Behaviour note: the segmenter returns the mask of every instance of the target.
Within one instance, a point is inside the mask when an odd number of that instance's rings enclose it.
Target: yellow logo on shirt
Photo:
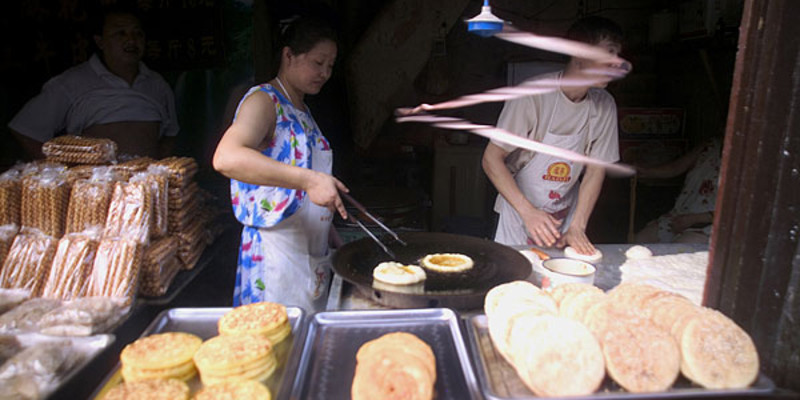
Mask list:
[[[556,162],[549,165],[547,169],[546,174],[542,176],[542,179],[551,181],[562,182],[568,182],[571,178],[570,174],[571,172],[571,168],[569,164],[562,162]]]

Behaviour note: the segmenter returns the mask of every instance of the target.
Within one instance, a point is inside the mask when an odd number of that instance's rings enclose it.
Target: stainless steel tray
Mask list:
[[[476,315],[465,319],[470,351],[475,364],[479,386],[484,397],[489,400],[522,399],[529,399],[538,398],[524,384],[518,376],[515,370],[496,350],[490,338],[485,315]],[[758,379],[749,389],[713,390],[696,387],[681,376],[670,390],[664,392],[648,393],[634,393],[626,392],[607,377],[598,392],[588,396],[569,397],[569,399],[622,399],[626,400],[637,399],[663,399],[709,397],[732,398],[736,397],[747,398],[766,395],[775,391],[775,385],[770,379],[761,374]]]
[[[292,334],[287,339],[276,346],[274,350],[278,359],[279,365],[275,372],[265,383],[269,387],[274,399],[287,399],[290,392],[290,384],[296,373],[300,354],[305,337],[305,313],[301,308],[293,307],[285,307],[292,330]],[[220,317],[233,308],[175,308],[162,311],[143,332],[141,337],[164,332],[186,332],[194,334],[205,340],[218,335],[217,324]],[[99,399],[108,389],[122,382],[119,363],[116,368],[109,374],[92,396],[93,399]],[[201,387],[200,379],[196,377],[188,382],[193,393]]]
[[[361,345],[384,334],[399,331],[412,333],[430,345],[436,356],[437,379],[435,386],[437,400],[453,399],[460,400],[480,398],[460,328],[459,319],[453,310],[438,308],[434,309],[350,311],[321,312],[314,315],[309,322],[306,341],[300,361],[299,372],[294,381],[291,399],[350,399],[351,384],[355,369],[355,355]]]

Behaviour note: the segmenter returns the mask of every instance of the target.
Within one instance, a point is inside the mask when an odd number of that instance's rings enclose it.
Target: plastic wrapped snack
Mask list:
[[[198,214],[202,208],[199,199],[195,198],[185,203],[185,208],[178,210],[171,210],[168,215],[168,229],[169,233],[173,234],[187,230],[192,222],[197,218]]]
[[[20,180],[19,182],[20,172],[17,170],[10,170],[0,175],[0,225],[14,224],[19,226],[20,222],[21,195]]]
[[[170,172],[170,187],[179,188],[187,186],[192,180],[198,170],[198,164],[192,157],[167,157],[157,162],[157,164],[167,167]]]
[[[103,227],[106,221],[108,209],[110,203],[113,186],[113,181],[94,180],[82,179],[74,182],[69,202],[66,219],[65,229],[65,233],[71,233],[80,232],[92,228]]]
[[[143,182],[128,183],[116,182],[109,207],[103,236],[107,238],[120,237],[130,238],[145,245],[149,240],[152,217],[152,198],[149,185]]]
[[[200,192],[200,188],[196,182],[191,182],[186,187],[170,188],[168,196],[169,208],[171,212],[179,212],[182,210],[188,209],[193,202],[197,200],[198,195]]]
[[[0,334],[15,334],[38,331],[38,324],[40,319],[47,313],[59,307],[62,303],[58,300],[38,298],[34,298],[26,301],[0,316]]]
[[[195,219],[187,228],[185,231],[176,234],[179,240],[178,255],[181,260],[184,264],[185,269],[192,269],[207,245],[208,241],[207,236],[207,232],[205,228],[206,222],[202,219]]]
[[[22,289],[0,289],[0,315],[1,315],[14,308],[23,302],[30,298],[30,291]]]
[[[41,399],[46,397],[56,386],[59,380],[69,369],[80,361],[81,354],[73,351],[69,341],[58,341],[54,342],[41,342],[26,348],[17,354],[0,367],[0,399]]]
[[[103,138],[92,138],[79,136],[65,135],[56,137],[46,142],[42,146],[42,152],[47,156],[48,160],[67,163],[78,164],[104,164],[114,161],[116,157],[117,146],[115,142],[109,139]]]
[[[58,238],[63,235],[66,216],[69,200],[70,188],[66,179],[66,175],[63,169],[48,168],[42,170],[37,174],[23,178],[21,185],[21,215],[20,220],[23,227],[36,228],[48,235]]]
[[[119,320],[126,310],[122,305],[124,299],[115,299],[104,297],[85,297],[69,301],[45,314],[38,323],[40,333],[59,336],[87,336],[105,332]]]
[[[57,239],[31,230],[21,232],[16,236],[0,271],[0,287],[7,288],[27,289],[31,291],[32,296],[39,296],[50,270],[57,246]]]
[[[78,233],[67,234],[59,241],[50,272],[41,292],[42,297],[61,299],[69,299],[84,296],[87,290],[87,285],[92,269],[100,239],[100,232],[98,228]]]
[[[87,295],[91,297],[98,296],[125,298],[125,305],[130,305],[136,293],[143,256],[143,246],[135,240],[120,238],[104,238],[100,243],[93,267]]]
[[[134,174],[128,182],[135,183],[141,182],[149,186],[152,198],[151,229],[151,237],[156,238],[161,237],[167,234],[168,222],[168,171],[162,166],[152,165],[147,171]]]
[[[140,294],[151,297],[160,296],[164,294],[177,273],[182,268],[182,264],[177,260],[178,238],[171,236],[167,236],[151,244],[146,251],[142,268],[139,290]]]
[[[18,226],[14,224],[9,224],[7,225],[0,225],[0,265],[1,267],[6,257],[15,237],[18,232]]]
[[[11,358],[22,350],[22,348],[20,344],[15,335],[0,335],[0,365],[4,364],[7,360]]]
[[[183,269],[183,265],[177,256],[173,255],[156,266],[151,264],[150,267],[145,266],[145,268],[159,269],[159,274],[153,274],[143,275],[140,281],[139,290],[139,294],[148,297],[156,297],[165,295],[175,277]]]

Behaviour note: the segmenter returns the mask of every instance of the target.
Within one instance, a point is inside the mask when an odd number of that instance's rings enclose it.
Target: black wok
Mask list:
[[[499,284],[527,278],[531,272],[531,264],[521,253],[507,246],[488,240],[474,237],[442,233],[411,232],[398,234],[408,245],[404,246],[396,242],[386,244],[396,256],[395,260],[381,250],[379,246],[368,237],[346,244],[335,253],[333,260],[334,271],[368,297],[379,303],[390,307],[407,308],[445,307],[466,310],[482,308],[486,292]],[[381,262],[390,261],[420,265],[420,261],[424,256],[435,253],[461,253],[473,258],[474,267],[466,271],[455,273],[442,273],[426,269],[427,279],[413,293],[401,286],[395,287],[383,285],[377,288],[373,284],[372,270]]]

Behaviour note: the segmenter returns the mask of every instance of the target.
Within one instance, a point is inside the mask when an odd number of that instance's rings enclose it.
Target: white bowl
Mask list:
[[[557,257],[548,259],[541,262],[541,269],[536,269],[541,275],[541,280],[540,285],[542,289],[552,288],[562,284],[575,282],[580,283],[593,284],[596,272],[596,268],[593,264],[583,261],[573,259]]]

